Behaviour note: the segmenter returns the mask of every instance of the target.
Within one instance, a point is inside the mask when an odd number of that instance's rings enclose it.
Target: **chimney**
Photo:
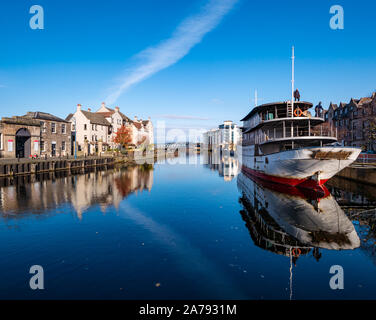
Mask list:
[[[136,121],[138,121],[137,116],[134,116],[134,121],[138,122]]]
[[[120,110],[120,109],[117,105],[115,108],[116,113],[117,112],[121,111]]]
[[[101,107],[106,107],[106,103],[104,102],[102,102]]]
[[[91,108],[88,108],[88,112],[91,112]]]
[[[81,111],[82,106],[80,105],[82,104],[77,104],[77,111]]]

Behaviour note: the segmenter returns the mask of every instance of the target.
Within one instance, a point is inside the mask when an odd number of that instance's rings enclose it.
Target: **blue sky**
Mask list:
[[[254,89],[258,89],[259,103],[286,100],[290,97],[291,61],[291,45],[296,47],[296,86],[300,90],[302,99],[316,103],[322,100],[325,107],[332,101],[336,103],[368,95],[375,89],[376,53],[374,14],[376,7],[375,1],[272,1],[222,0],[235,2],[220,18],[188,52],[166,68],[162,68],[121,93],[111,106],[118,105],[126,115],[144,118],[151,117],[153,121],[166,120],[167,127],[196,128],[211,128],[228,119],[238,121],[251,110]],[[175,1],[171,0],[105,1],[59,0],[16,1],[4,0],[1,7],[0,32],[0,116],[22,115],[27,111],[45,111],[64,117],[75,110],[77,103],[96,110],[136,68],[144,63],[138,54],[149,48],[164,48],[159,45],[172,37],[184,20],[201,13],[209,0]],[[336,3],[344,7],[345,30],[333,30],[329,28],[330,7]],[[29,8],[36,3],[44,7],[44,30],[32,30],[29,26]],[[149,58],[154,59],[156,53],[152,50]]]

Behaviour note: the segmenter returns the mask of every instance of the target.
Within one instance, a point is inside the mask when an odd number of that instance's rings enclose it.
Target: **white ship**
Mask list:
[[[295,102],[293,97],[294,87],[294,76],[292,82],[292,96],[290,101],[270,103],[257,106],[242,119],[243,127],[242,170],[257,177],[270,181],[289,185],[319,189],[329,179],[356,160],[361,150],[358,148],[338,146],[336,129],[330,127],[322,117],[311,116],[308,110],[313,106],[310,102],[299,101]],[[293,71],[294,75],[294,50],[293,52]]]

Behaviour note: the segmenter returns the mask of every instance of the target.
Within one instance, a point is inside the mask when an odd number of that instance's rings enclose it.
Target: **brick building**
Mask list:
[[[351,146],[360,147],[366,150],[376,150],[376,142],[369,139],[369,131],[372,125],[376,125],[376,91],[370,97],[366,97],[359,99],[351,99],[349,103],[341,103],[338,105],[331,103],[328,109],[324,111],[324,118],[327,124],[337,128],[338,136],[338,141],[342,142],[346,146]]]
[[[26,119],[31,119],[37,121],[40,125],[41,129],[40,138],[40,153],[41,157],[55,157],[71,155],[71,126],[69,122],[53,115],[48,113],[40,112],[29,112],[22,117]]]

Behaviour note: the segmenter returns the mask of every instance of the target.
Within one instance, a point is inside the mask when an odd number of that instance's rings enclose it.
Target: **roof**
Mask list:
[[[106,108],[111,111],[105,112],[97,112],[97,114],[101,114],[102,115],[106,118],[111,117],[115,112],[116,111],[110,108],[106,107]],[[128,122],[132,122],[132,120],[126,116],[121,112],[119,110],[119,113],[123,120],[127,121]]]
[[[358,104],[367,104],[371,102],[372,102],[372,98],[366,97],[364,98],[362,98],[360,99]]]
[[[74,116],[71,112],[66,118],[65,120],[69,122],[73,117]]]
[[[252,117],[252,116],[258,112],[262,111],[263,109],[267,110],[272,108],[270,107],[287,105],[287,104],[286,100],[285,102],[277,102],[260,105],[256,107],[255,107],[242,119],[239,121],[245,121]],[[312,107],[313,105],[312,103],[301,101],[295,101],[294,104],[295,105],[299,106],[300,108],[307,107],[306,109],[308,109]]]
[[[102,114],[98,113],[95,113],[81,110],[81,111],[88,120],[93,124],[97,124],[107,126],[111,126],[111,125]]]
[[[65,120],[64,120],[60,118],[49,113],[42,112],[36,111],[38,112],[29,112],[25,115],[23,117],[32,119],[41,120],[52,121],[59,122],[63,122],[65,123],[69,121]]]

